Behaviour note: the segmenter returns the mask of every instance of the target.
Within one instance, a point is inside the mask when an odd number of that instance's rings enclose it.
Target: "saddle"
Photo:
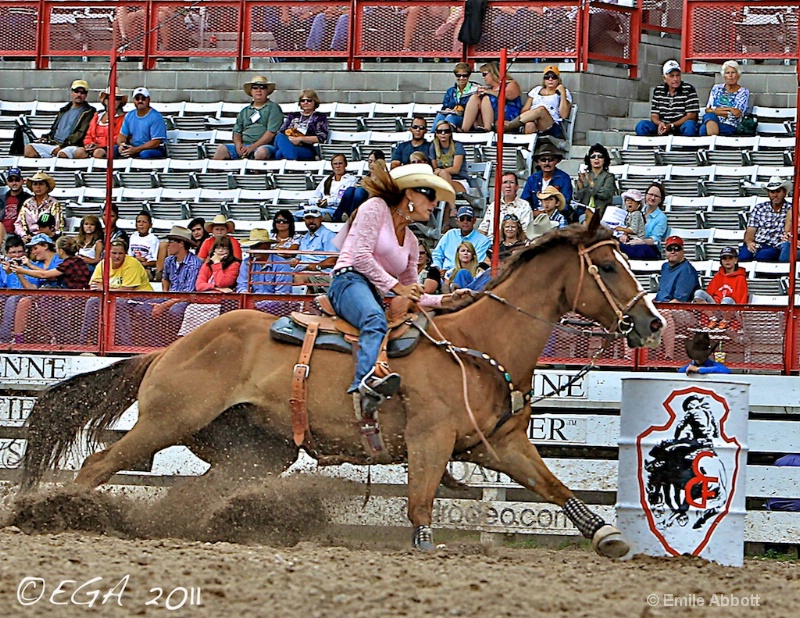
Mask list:
[[[314,455],[315,449],[310,430],[307,407],[308,379],[310,372],[310,362],[314,348],[324,349],[353,354],[357,354],[359,330],[335,314],[326,295],[315,297],[315,303],[323,315],[316,315],[293,311],[290,316],[280,318],[274,322],[270,329],[270,336],[278,341],[302,346],[298,361],[293,370],[291,403],[293,436],[295,444]],[[427,319],[421,314],[408,313],[394,318],[391,306],[387,314],[389,330],[384,342],[375,369],[376,375],[389,375],[388,358],[401,357],[410,354],[418,344],[421,330],[427,326]],[[366,452],[371,460],[377,463],[389,463],[391,459],[381,437],[376,415],[369,419],[361,418],[360,407],[356,405],[356,420]]]

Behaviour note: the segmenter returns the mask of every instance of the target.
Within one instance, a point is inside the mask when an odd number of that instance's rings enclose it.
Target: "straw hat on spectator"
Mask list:
[[[210,221],[205,224],[205,228],[207,232],[211,233],[214,226],[219,225],[223,225],[227,226],[229,234],[233,233],[235,229],[235,225],[232,221],[228,219],[222,214],[218,214]]]
[[[127,104],[129,100],[128,96],[124,95],[120,92],[119,88],[115,88],[115,99],[117,106],[123,106]],[[109,86],[99,93],[99,99],[102,104],[109,96],[110,90]]]
[[[557,201],[557,210],[563,210],[566,204],[566,201],[564,196],[557,187],[551,185],[547,187],[541,192],[537,194],[538,199],[541,200],[554,197]]]
[[[529,240],[533,240],[552,230],[558,224],[554,221],[550,220],[548,216],[544,213],[540,213],[529,223],[525,231],[526,236]]]
[[[404,165],[391,170],[390,175],[397,185],[400,190],[419,188],[428,188],[433,189],[436,193],[436,200],[451,203],[455,203],[455,193],[450,183],[442,178],[434,174],[433,169],[430,165],[418,163]]]
[[[181,226],[173,225],[170,231],[166,236],[166,240],[171,240],[184,241],[189,243],[191,247],[196,247],[196,242],[193,237],[191,232],[188,228]]]
[[[267,229],[259,228],[251,229],[248,240],[244,240],[240,242],[241,246],[246,247],[252,247],[261,244],[269,244],[277,242],[276,240],[270,237],[270,233]]]
[[[30,191],[32,187],[33,182],[41,181],[45,183],[47,187],[47,193],[51,192],[55,189],[56,185],[56,180],[46,173],[41,171],[26,180],[26,185]]]
[[[243,88],[244,92],[249,96],[252,96],[252,86],[255,84],[261,84],[266,86],[266,95],[268,96],[276,89],[276,84],[268,81],[268,80],[265,76],[257,75],[252,77],[250,81],[244,83]]]

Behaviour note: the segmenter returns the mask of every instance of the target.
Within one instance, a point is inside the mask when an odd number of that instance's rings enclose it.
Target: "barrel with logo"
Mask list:
[[[637,554],[656,556],[695,555],[727,565],[740,566],[743,562],[749,385],[735,381],[684,378],[632,377],[623,379],[619,452],[618,492],[616,508],[618,526],[632,546],[630,556]]]

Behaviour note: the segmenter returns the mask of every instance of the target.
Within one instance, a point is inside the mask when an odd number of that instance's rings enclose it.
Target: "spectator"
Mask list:
[[[514,214],[524,231],[532,220],[532,211],[529,203],[517,196],[519,187],[517,174],[511,171],[502,173],[501,180],[501,192],[500,221],[504,222],[506,215]],[[493,237],[494,216],[495,202],[489,204],[479,226],[478,231],[492,239]]]
[[[167,131],[166,124],[162,115],[150,106],[151,98],[148,88],[140,87],[133,90],[133,97],[135,108],[126,114],[119,134],[116,141],[115,156],[120,156],[126,158],[135,158],[150,159],[165,158],[167,154],[166,149]]]
[[[211,234],[202,244],[197,252],[197,256],[204,261],[209,255],[214,242],[217,238],[230,235],[235,231],[235,224],[224,215],[220,214],[215,216],[213,220],[205,223],[205,230]],[[242,256],[241,245],[237,239],[231,237],[232,249],[235,256],[241,260]]]
[[[524,127],[525,134],[537,133],[541,136],[551,136],[557,139],[566,139],[566,133],[563,127],[563,120],[568,118],[572,104],[572,95],[563,85],[558,67],[554,65],[549,65],[544,70],[542,85],[534,87],[528,94],[528,99],[522,108],[519,116],[506,123],[505,128],[506,132],[513,133]]]
[[[98,217],[91,215],[86,215],[81,221],[77,236],[77,240],[79,248],[77,253],[78,257],[84,261],[92,272],[93,272],[96,265],[102,258],[104,242],[104,235],[102,225]]]
[[[344,154],[338,153],[331,158],[332,173],[324,177],[319,183],[315,190],[316,207],[324,214],[327,220],[332,220],[338,209],[342,198],[346,190],[357,185],[359,181],[358,177],[347,172],[347,159]],[[302,215],[302,210],[294,216]]]
[[[201,268],[196,283],[196,289],[200,292],[214,292],[233,293],[236,288],[236,282],[240,269],[240,260],[233,254],[230,236],[221,236],[215,240],[209,256]]]
[[[47,212],[56,218],[56,232],[60,232],[64,227],[64,215],[62,207],[57,200],[49,194],[55,189],[56,181],[45,172],[38,172],[25,183],[34,195],[24,202],[18,214],[15,224],[15,231],[26,243],[38,232],[37,222],[41,214]]]
[[[692,338],[685,340],[686,353],[692,362],[678,369],[678,372],[689,374],[693,373],[698,374],[731,374],[730,369],[721,363],[710,359],[719,344],[719,340],[711,344],[710,338],[707,332],[697,331]]]
[[[99,96],[100,101],[106,110],[101,113],[95,114],[92,118],[84,139],[84,145],[77,148],[74,154],[74,158],[83,159],[91,157],[101,159],[106,158],[108,145],[110,120],[111,115],[109,108],[110,100],[108,87]],[[128,101],[128,97],[121,94],[117,88],[115,96],[116,109],[113,114],[114,122],[113,127],[112,144],[116,143],[123,124],[125,115],[124,108]]]
[[[645,227],[644,216],[641,211],[642,203],[644,200],[642,193],[636,189],[630,189],[622,194],[624,205],[628,213],[623,225],[615,227],[615,232],[620,233],[620,242],[627,242],[632,238],[643,239],[645,234]]]
[[[118,291],[153,291],[146,271],[139,261],[127,254],[127,243],[121,239],[111,240],[110,255],[109,288]],[[103,262],[101,261],[90,278],[90,289],[97,290],[103,290]]]
[[[501,262],[508,258],[517,249],[525,245],[527,239],[521,222],[517,216],[511,212],[503,216],[500,229],[501,233],[501,237],[499,245],[499,259]],[[485,260],[480,266],[486,268],[490,267],[493,254],[493,246],[489,246]]]
[[[271,255],[264,253],[251,253],[242,261],[236,283],[236,293],[272,294],[276,291],[274,270],[270,263]],[[264,251],[270,249],[274,241],[268,230],[257,228],[250,231],[249,240],[242,242],[243,246],[256,251]],[[288,222],[287,227],[293,227],[293,218],[281,215]],[[277,226],[273,219],[273,227]]]
[[[367,200],[369,196],[367,191],[361,186],[351,186],[346,189],[342,195],[339,205],[331,218],[335,222],[344,221],[348,220],[353,211],[365,201]],[[370,152],[367,159],[369,168],[364,177],[368,177],[372,172],[377,164],[386,169],[385,153],[379,149],[375,149]],[[422,153],[412,153],[412,155],[418,154]]]
[[[592,145],[584,159],[585,171],[580,171],[576,179],[576,188],[573,198],[576,202],[584,205],[590,214],[586,214],[586,219],[590,221],[593,216],[597,216],[602,219],[606,208],[612,201],[617,192],[615,175],[608,171],[611,161],[607,149],[600,143]]]
[[[675,133],[685,136],[696,136],[698,131],[699,100],[695,87],[681,80],[681,72],[679,63],[674,60],[668,60],[662,67],[663,78],[664,84],[655,87],[651,104],[651,112],[650,119],[640,121],[636,127],[636,134],[641,136],[654,135],[666,135]]]
[[[316,150],[313,146],[327,142],[329,135],[327,115],[317,110],[321,103],[316,91],[309,89],[301,91],[299,101],[300,111],[291,113],[285,117],[274,139],[274,145],[265,146],[265,159],[282,159],[311,161],[316,159]]]
[[[426,154],[429,150],[429,143],[426,141],[425,136],[427,129],[427,123],[425,118],[421,116],[415,116],[412,120],[410,128],[412,139],[408,141],[397,144],[393,150],[391,164],[391,169],[410,163],[410,156],[415,152],[419,152]]]
[[[678,236],[670,236],[665,242],[667,261],[662,266],[658,292],[655,298],[655,302],[685,303],[691,301],[695,292],[699,287],[699,281],[698,274],[694,267],[685,257],[683,239]]]
[[[418,163],[425,164],[430,166],[431,164],[430,160],[426,154],[419,151],[410,153],[412,154],[409,157],[409,163]]]
[[[43,234],[51,238],[55,242],[57,235],[55,230],[56,222],[54,217],[48,212],[43,212],[36,221],[36,224],[38,229],[37,234]]]
[[[138,260],[151,276],[152,272],[156,265],[159,247],[159,240],[157,236],[151,232],[152,218],[149,212],[143,210],[136,216],[136,231],[131,234],[129,244],[128,254]]]
[[[109,230],[110,240],[123,240],[127,248],[129,239],[127,232],[119,228],[117,225],[119,218],[119,210],[117,204],[113,203],[111,205],[111,213],[110,217],[111,223]]]
[[[563,214],[562,214],[566,207],[565,199],[562,193],[555,186],[548,186],[542,192],[537,194],[537,198],[541,201],[542,211],[534,211],[534,215],[540,212],[544,212],[555,225],[553,226],[560,228],[566,227],[567,221]]]
[[[465,288],[474,280],[477,274],[479,263],[476,253],[475,247],[469,241],[464,241],[457,247],[456,254],[456,262],[454,267],[445,275],[445,285],[451,291],[458,289]]]
[[[71,289],[85,290],[89,288],[90,273],[89,268],[77,255],[79,247],[77,239],[70,237],[61,237],[56,243],[53,252],[51,244],[45,245],[42,239],[35,247],[36,251],[32,251],[35,261],[30,261],[30,267],[15,266],[11,268],[19,275],[23,275],[34,278],[40,281],[37,287],[49,285]],[[28,287],[32,284],[25,285],[23,282],[23,287]],[[55,255],[59,259],[53,259]],[[29,244],[35,241],[36,237]]]
[[[243,89],[247,96],[252,98],[252,103],[241,110],[238,115],[233,130],[233,144],[226,145],[222,144],[218,146],[214,156],[216,160],[254,158],[262,160],[269,158],[267,146],[271,145],[284,121],[284,115],[277,103],[269,100],[269,95],[274,92],[276,84],[268,81],[266,77],[257,75],[243,85]]]
[[[281,209],[275,213],[270,238],[275,241],[271,248],[275,250],[281,249],[291,251],[297,251],[300,247],[301,235],[296,233],[294,220],[290,211],[286,209]],[[270,293],[283,294],[291,294],[294,278],[292,274],[293,268],[289,261],[297,256],[294,254],[269,254],[268,260],[272,274],[271,280],[272,286]]]
[[[666,196],[663,186],[659,183],[654,182],[645,190],[645,209],[644,213],[645,223],[644,237],[631,237],[625,242],[620,245],[621,250],[630,258],[648,260],[661,259],[661,245],[669,230],[667,218],[660,207],[663,203]]]
[[[73,158],[76,150],[84,144],[84,138],[96,111],[86,100],[88,95],[89,85],[85,80],[74,80],[71,85],[71,101],[62,107],[58,112],[49,131],[36,142],[32,142],[25,146],[24,157],[40,157],[47,158],[52,157]]]
[[[703,136],[710,135],[734,135],[741,121],[743,114],[748,110],[750,93],[748,89],[741,87],[738,83],[741,71],[737,62],[731,60],[725,62],[722,66],[721,73],[724,79],[724,84],[716,84],[712,87],[702,121],[699,134]]]
[[[779,261],[781,252],[781,245],[786,242],[785,233],[787,217],[790,213],[791,205],[786,198],[789,182],[777,176],[772,176],[766,186],[769,200],[756,205],[751,212],[744,236],[744,243],[739,251],[739,261],[750,261],[754,259],[759,261],[774,262]]]
[[[57,278],[63,274],[59,272],[54,276],[40,276],[41,272],[54,270],[62,262],[62,258],[57,254],[54,242],[50,237],[43,234],[35,234],[25,246],[31,253],[31,260],[24,255],[21,259],[22,265],[12,264],[11,270],[18,275],[26,275],[20,278],[23,287],[27,289],[35,289],[42,286],[55,287],[60,287]]]
[[[478,88],[476,93],[471,96],[465,109],[462,125],[462,130],[467,132],[473,129],[490,131],[494,129],[495,119],[499,117],[497,108],[500,82],[499,64],[493,61],[481,66],[480,70],[486,85]],[[521,89],[517,81],[510,76],[506,74],[505,106],[502,121],[509,121],[519,116],[522,109]],[[479,124],[475,123],[479,120]]]
[[[478,92],[479,84],[469,80],[472,70],[468,63],[457,63],[453,72],[457,81],[445,93],[442,104],[442,108],[436,115],[433,123],[434,127],[438,125],[440,121],[445,120],[457,130],[461,128],[465,109],[470,97]]]
[[[432,264],[432,255],[430,249],[423,243],[419,242],[418,277],[418,282],[422,287],[424,294],[437,294],[441,293],[442,281],[442,276],[440,270]]]
[[[464,173],[464,165],[466,157],[466,153],[462,143],[452,140],[453,128],[447,121],[441,121],[434,126],[435,134],[433,142],[429,148],[429,158],[435,174],[448,182],[453,189],[454,193],[468,193],[469,189],[468,177]],[[455,204],[450,204],[451,215]]]
[[[748,291],[746,270],[738,266],[737,250],[733,247],[724,247],[720,254],[720,269],[711,280],[706,290],[698,289],[694,295],[694,302],[699,303],[726,304],[746,304],[748,300]]]
[[[456,250],[466,240],[474,246],[479,263],[484,260],[488,249],[491,244],[489,239],[474,228],[475,222],[474,209],[470,206],[462,206],[457,213],[457,221],[458,227],[447,231],[440,239],[433,252],[433,264],[441,271],[446,272],[453,269],[456,264]]]
[[[765,506],[770,511],[789,511],[796,512],[800,511],[800,499],[776,498],[769,498]],[[800,467],[800,454],[786,454],[777,459],[774,465],[781,467]]]
[[[317,51],[321,50],[323,46],[323,42],[326,32],[329,28],[329,20],[335,20],[335,26],[329,49],[335,51],[343,51],[347,49],[349,18],[349,9],[342,6],[327,6],[319,13],[314,16],[306,43],[307,50]]]
[[[194,243],[190,250],[193,254],[197,252],[197,250],[210,235],[206,230],[205,227],[206,222],[204,218],[200,217],[196,217],[189,222],[188,228],[191,232]]]
[[[0,229],[0,244],[2,244],[7,235],[15,233],[15,223],[22,205],[33,196],[24,190],[24,184],[21,170],[17,167],[10,167],[6,173],[6,186],[0,194],[0,215],[2,218],[2,226]]]
[[[538,169],[528,177],[521,195],[521,199],[526,201],[530,204],[532,211],[541,211],[542,207],[537,196],[546,187],[553,186],[559,190],[565,199],[565,218],[570,222],[577,221],[570,205],[573,196],[572,191],[572,182],[569,174],[557,168],[558,164],[564,158],[562,153],[549,144],[546,144],[537,150],[534,159]]]
[[[295,272],[294,281],[295,285],[314,284],[326,284],[330,282],[330,275],[320,273],[328,273],[330,269],[336,262],[338,254],[338,249],[334,242],[336,234],[322,224],[322,214],[318,207],[309,206],[303,212],[303,220],[308,231],[300,237],[299,250],[303,252],[326,252],[328,255],[300,255],[289,260],[289,264],[293,267]]]
[[[23,265],[23,260],[26,256],[25,246],[23,240],[17,235],[7,235],[4,245],[5,256],[2,262],[2,272],[3,282],[2,287],[6,289],[23,289],[23,285],[19,277],[13,269],[14,267]],[[9,311],[8,302],[12,299],[16,299],[11,310],[12,317],[15,308],[20,296],[9,296],[6,302],[6,307],[5,311]]]

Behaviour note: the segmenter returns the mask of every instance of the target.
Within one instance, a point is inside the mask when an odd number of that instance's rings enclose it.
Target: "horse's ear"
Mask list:
[[[600,224],[601,217],[596,213],[588,210],[586,211],[587,219],[587,223],[586,221],[588,235],[591,239],[595,236],[598,231]]]

